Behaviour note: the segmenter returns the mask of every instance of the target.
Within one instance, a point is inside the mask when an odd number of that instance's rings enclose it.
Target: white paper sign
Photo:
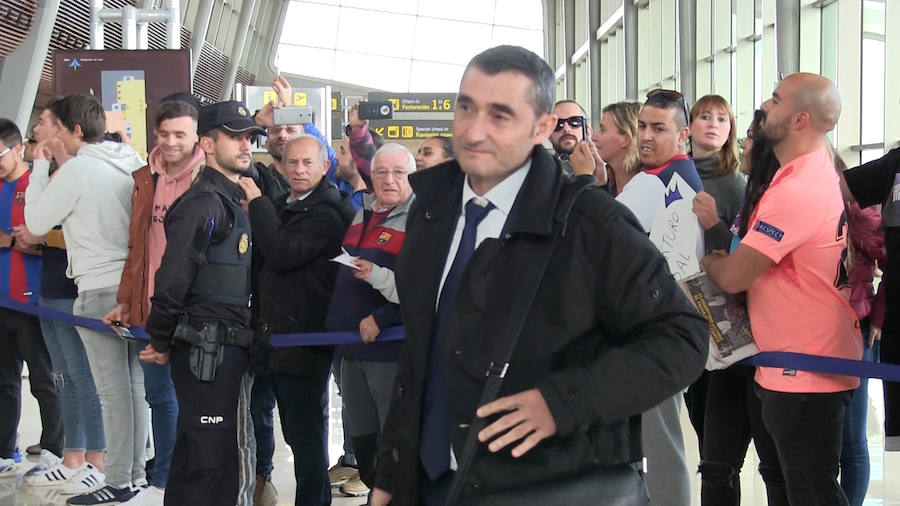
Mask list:
[[[699,222],[693,211],[693,200],[696,193],[679,174],[675,172],[666,188],[664,206],[658,209],[654,218],[649,237],[667,260],[671,272],[677,281],[700,272],[699,259],[703,252],[703,238]]]

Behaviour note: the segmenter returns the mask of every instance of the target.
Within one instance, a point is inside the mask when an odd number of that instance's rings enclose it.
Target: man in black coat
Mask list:
[[[325,148],[320,141],[311,135],[303,134],[285,143],[283,161],[291,191],[273,200],[264,197],[250,178],[242,178],[241,183],[247,196],[250,220],[254,230],[254,243],[264,260],[259,282],[259,332],[263,335],[285,333],[325,331],[324,322],[339,265],[328,260],[339,254],[343,235],[355,212],[350,199],[325,178],[329,165]],[[281,417],[283,434],[294,454],[295,477],[297,481],[296,505],[330,505],[331,495],[324,444],[325,424],[323,415],[327,379],[332,357],[332,347],[289,347],[272,350],[261,365],[263,371],[270,375]]]
[[[537,55],[518,47],[502,46],[482,52],[469,63],[461,82],[454,119],[454,146],[458,159],[409,177],[417,198],[410,212],[405,245],[397,262],[397,281],[406,336],[379,455],[372,505],[442,504],[475,417],[488,419],[462,493],[471,496],[523,489],[571,476],[626,469],[641,459],[639,414],[687,386],[701,373],[706,358],[708,328],[672,279],[666,263],[628,210],[594,187],[581,193],[569,212],[565,231],[557,240],[533,301],[520,312],[519,295],[526,275],[541,266],[533,252],[556,234],[557,203],[565,187],[574,184],[541,145],[558,122],[552,113],[554,81],[552,71]],[[492,355],[523,322],[498,400],[478,406]],[[466,267],[460,269],[465,247],[471,248],[476,247]]]

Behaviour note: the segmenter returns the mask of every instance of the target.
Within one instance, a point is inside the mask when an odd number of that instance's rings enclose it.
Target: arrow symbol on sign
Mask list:
[[[375,133],[383,137],[385,128],[383,127],[379,127],[374,129]]]

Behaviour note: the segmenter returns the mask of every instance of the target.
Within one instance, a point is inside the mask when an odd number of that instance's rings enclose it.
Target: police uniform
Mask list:
[[[236,425],[238,398],[242,374],[247,370],[252,332],[248,328],[250,313],[251,234],[249,218],[239,203],[245,196],[242,188],[217,170],[208,167],[202,170],[196,182],[172,206],[165,218],[167,245],[156,278],[151,310],[146,328],[151,337],[151,345],[158,352],[170,352],[173,380],[179,405],[177,435],[165,500],[165,505],[236,504],[239,484],[239,470]],[[198,131],[203,134],[215,128],[234,133],[261,132],[238,102],[221,102],[201,111]]]

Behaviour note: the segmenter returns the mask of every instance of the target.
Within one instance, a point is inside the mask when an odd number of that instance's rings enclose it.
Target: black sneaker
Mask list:
[[[134,496],[135,492],[130,487],[118,488],[108,485],[96,491],[69,498],[66,504],[74,506],[86,505],[90,506],[103,505],[115,505],[126,502]]]

